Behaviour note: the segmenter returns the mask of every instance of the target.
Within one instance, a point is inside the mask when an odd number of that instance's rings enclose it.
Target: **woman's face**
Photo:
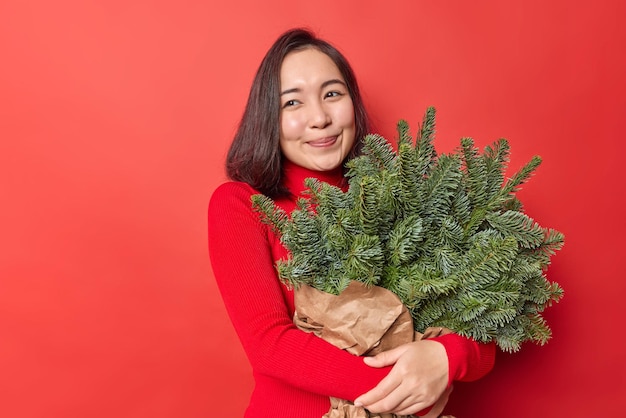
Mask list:
[[[327,171],[339,167],[349,153],[355,139],[355,123],[353,103],[344,79],[334,62],[325,54],[314,48],[290,52],[283,60],[280,75],[280,145],[285,158],[300,166],[317,171]]]

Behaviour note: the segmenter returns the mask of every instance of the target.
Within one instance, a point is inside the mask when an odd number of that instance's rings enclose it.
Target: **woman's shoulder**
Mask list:
[[[231,181],[220,184],[214,191],[211,196],[208,207],[208,218],[209,230],[217,234],[232,230],[233,227],[242,228],[246,228],[247,233],[255,229],[259,229],[263,234],[267,233],[265,224],[260,221],[259,215],[253,207],[252,196],[260,193],[248,184],[242,182]]]
[[[209,210],[219,208],[223,210],[229,209],[236,210],[242,209],[246,211],[253,211],[252,195],[263,194],[245,182],[229,181],[219,185],[213,192],[209,204]],[[295,207],[296,199],[289,197],[272,199],[276,205],[286,211],[291,212]]]
[[[243,182],[233,181],[227,181],[217,186],[211,195],[209,205],[229,203],[234,203],[238,201],[244,200],[249,203],[252,195],[260,193],[248,184]]]
[[[244,182],[234,181],[227,181],[222,183],[216,187],[212,194],[212,199],[216,196],[220,196],[245,193],[250,195],[258,193],[253,187],[248,184]]]

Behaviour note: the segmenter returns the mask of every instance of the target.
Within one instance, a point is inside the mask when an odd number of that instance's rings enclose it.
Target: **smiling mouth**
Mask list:
[[[336,143],[338,136],[331,136],[329,137],[321,138],[314,140],[308,142],[307,144],[314,147],[327,147],[332,145]]]

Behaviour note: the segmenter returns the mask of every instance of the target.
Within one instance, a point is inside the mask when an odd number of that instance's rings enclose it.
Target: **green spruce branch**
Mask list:
[[[560,232],[542,227],[525,213],[515,194],[532,175],[542,161],[536,156],[510,178],[505,178],[510,149],[507,140],[500,139],[480,153],[471,138],[463,138],[459,147],[454,153],[437,155],[433,143],[435,128],[435,109],[429,107],[414,141],[406,121],[399,121],[397,151],[380,135],[368,135],[364,140],[364,154],[347,162],[348,191],[311,178],[304,181],[311,199],[299,199],[297,208],[289,215],[263,194],[252,196],[253,206],[280,236],[291,257],[277,263],[279,278],[291,287],[307,284],[325,292],[338,294],[353,280],[384,287],[396,293],[412,314],[416,330],[422,332],[429,326],[442,326],[481,342],[495,341],[503,351],[516,352],[526,340],[545,345],[552,333],[541,313],[554,302],[558,302],[564,293],[558,284],[548,281],[545,274],[551,258],[564,244],[564,236]]]

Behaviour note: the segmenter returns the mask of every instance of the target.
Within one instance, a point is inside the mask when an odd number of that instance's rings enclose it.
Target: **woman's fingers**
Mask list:
[[[389,399],[390,394],[401,384],[401,380],[394,379],[391,372],[389,375],[379,382],[377,386],[371,390],[355,399],[354,404],[358,406],[362,406],[373,412],[387,412],[380,409],[376,409],[379,405],[381,401],[386,400],[390,405],[393,401]],[[391,409],[387,409],[389,412]]]
[[[451,385],[441,396],[429,411],[428,409],[421,411],[419,417],[424,418],[441,418],[441,414],[443,411],[448,401],[452,389]],[[398,411],[397,414],[404,415],[408,415],[412,412],[408,412],[405,410],[401,411]]]
[[[368,392],[362,395],[355,400],[355,405],[364,407],[372,412],[378,413],[382,413],[402,411],[408,411],[407,414],[418,412],[432,404],[434,400],[429,401],[427,396],[424,396],[426,389],[424,384],[419,382],[419,377],[412,375],[410,369],[400,361],[394,367],[390,373],[374,388]]]
[[[408,344],[404,344],[400,346],[390,350],[386,351],[380,353],[375,356],[368,357],[364,357],[364,361],[368,366],[373,367],[379,368],[388,366],[392,365],[396,363],[400,357],[408,348]]]
[[[420,412],[425,414],[443,393],[447,383],[447,358],[444,347],[437,342],[426,340],[410,343],[380,354],[365,362],[373,367],[394,366],[389,374],[374,388],[356,399],[355,404],[366,408],[372,412],[381,413],[393,412],[404,415],[414,414]]]

